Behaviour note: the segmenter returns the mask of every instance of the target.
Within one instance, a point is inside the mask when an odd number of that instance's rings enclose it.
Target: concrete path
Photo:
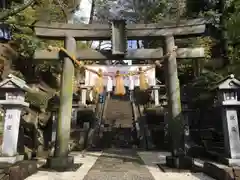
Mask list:
[[[137,154],[135,150],[125,149],[108,149],[103,152],[103,153],[98,159],[95,164],[84,179],[85,180],[154,180],[153,176],[151,175],[140,158]]]
[[[144,163],[146,168],[147,168],[154,178],[156,180],[213,180],[213,179],[202,173],[168,173],[170,172],[165,173],[160,170],[156,164],[166,163],[165,162],[166,155],[167,156],[171,154],[167,152],[152,152],[146,151],[148,152],[138,152],[139,157],[140,156]]]

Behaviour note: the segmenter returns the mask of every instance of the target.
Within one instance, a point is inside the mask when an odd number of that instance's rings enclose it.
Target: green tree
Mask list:
[[[61,71],[61,63],[49,62],[35,62],[32,58],[33,54],[36,49],[46,49],[50,45],[59,47],[63,47],[63,41],[44,40],[40,40],[35,36],[34,31],[34,25],[37,21],[52,22],[56,22],[65,23],[70,18],[69,14],[75,9],[77,5],[75,3],[79,1],[69,0],[71,1],[55,0],[42,0],[38,1],[30,0],[23,4],[15,3],[11,3],[11,8],[1,10],[0,16],[4,21],[10,25],[13,33],[13,41],[16,46],[15,50],[20,54],[20,58],[19,58],[14,62],[12,62],[13,67],[23,73],[26,79],[39,78],[39,74],[43,72],[51,72],[53,76],[58,76]],[[78,42],[78,48],[86,48],[88,45]]]

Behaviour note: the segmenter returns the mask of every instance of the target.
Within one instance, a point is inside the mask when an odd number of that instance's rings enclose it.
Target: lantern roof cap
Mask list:
[[[20,89],[26,91],[30,91],[31,89],[26,83],[25,81],[17,77],[12,74],[9,74],[7,77],[7,78],[0,82],[0,88],[15,89],[19,88]]]
[[[219,90],[223,89],[221,90],[226,89],[224,90],[231,89],[240,89],[240,80],[236,79],[234,74],[231,74],[227,76],[221,80],[216,83],[213,88],[210,89],[213,90],[217,90],[217,89]]]

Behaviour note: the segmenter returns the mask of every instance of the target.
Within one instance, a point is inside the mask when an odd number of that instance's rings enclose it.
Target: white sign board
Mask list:
[[[126,74],[130,72],[133,72],[138,71],[139,67],[142,67],[143,70],[151,66],[147,65],[141,65],[123,66],[114,66],[96,65],[90,65],[92,66],[87,66],[88,69],[91,69],[97,71],[100,69],[104,72],[105,76],[104,77],[104,84],[107,85],[108,78],[107,73],[113,80],[113,86],[115,86],[115,75],[117,70],[119,70],[121,74]],[[94,86],[95,82],[97,78],[97,75],[94,73],[86,70],[85,73],[85,85],[88,86]],[[155,68],[152,68],[145,73],[146,79],[147,80],[149,85],[152,86],[156,85],[155,76]],[[132,81],[133,81],[135,86],[139,86],[139,75],[134,75],[136,76],[132,76]],[[129,86],[131,84],[129,80],[129,77],[124,77],[124,82],[125,86]]]
[[[17,108],[15,109],[7,109],[5,115],[4,130],[3,139],[2,150],[2,154],[6,156],[12,156],[17,155],[17,147],[19,130],[21,111],[21,109],[17,109]]]

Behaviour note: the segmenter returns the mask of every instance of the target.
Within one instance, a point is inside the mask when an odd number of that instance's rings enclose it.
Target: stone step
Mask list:
[[[104,125],[106,130],[103,134],[103,138],[104,147],[120,147],[131,148],[132,144],[132,137],[133,119],[132,110],[130,102],[126,97],[124,97],[118,98],[114,97],[109,99],[106,109],[106,119],[104,119]]]
[[[106,131],[103,133],[104,143],[105,143],[104,146],[107,147],[120,147],[131,148],[132,146],[132,132],[131,128],[112,128],[111,131]]]
[[[224,154],[224,151],[225,153],[224,147],[210,147],[209,150],[220,154]]]
[[[118,99],[114,99],[110,98],[108,104],[106,111],[106,115],[105,124],[111,124],[114,122],[118,125],[126,126],[126,125],[130,127],[132,126],[132,111],[131,106],[129,101]]]

